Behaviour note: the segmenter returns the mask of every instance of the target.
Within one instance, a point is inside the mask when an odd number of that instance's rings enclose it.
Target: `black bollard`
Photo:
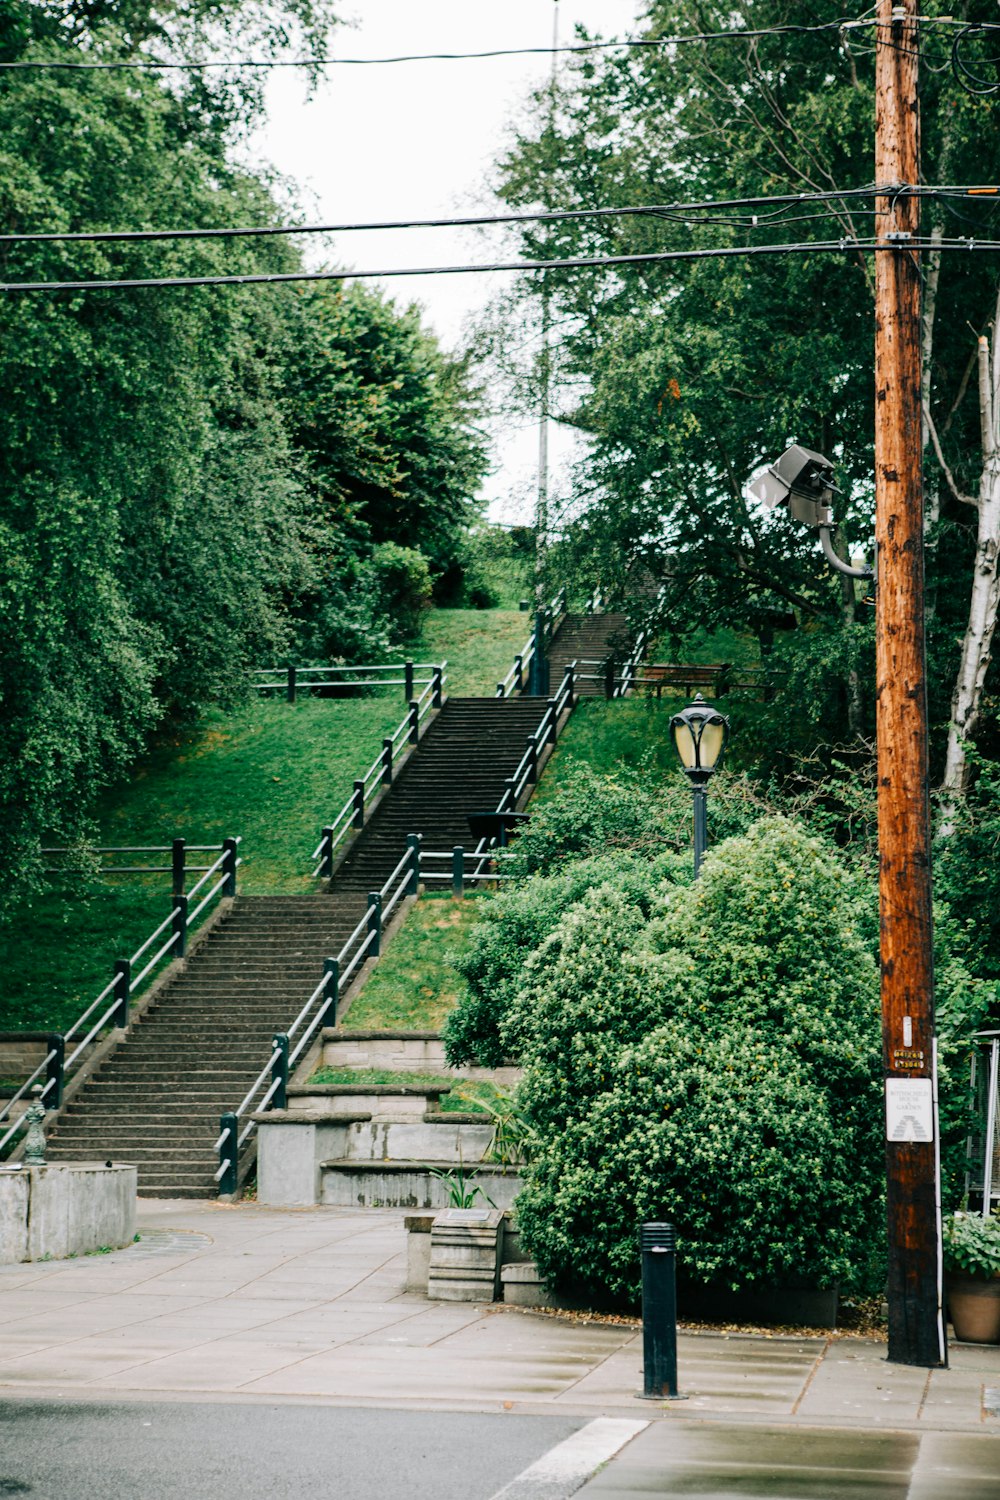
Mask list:
[[[677,1386],[676,1271],[676,1237],[673,1225],[656,1222],[643,1224],[640,1233],[642,1276],[643,1372],[644,1387],[640,1398],[653,1400],[680,1399]]]

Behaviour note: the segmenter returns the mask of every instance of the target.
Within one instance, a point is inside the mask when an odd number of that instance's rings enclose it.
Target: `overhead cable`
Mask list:
[[[776,209],[776,214],[783,209],[817,203],[836,203],[883,197],[977,197],[1000,196],[1000,185],[935,185],[874,184],[857,188],[730,199],[711,199],[674,203],[450,217],[288,225],[227,226],[198,228],[125,229],[74,231],[16,231],[0,233],[0,244],[139,242],[195,239],[272,237],[417,229],[475,227],[506,224],[553,223],[624,217],[677,217],[696,213],[718,215],[734,210]],[[693,227],[713,221],[701,219],[692,221]],[[742,219],[745,227],[759,227]]]
[[[525,272],[663,264],[674,262],[790,254],[900,252],[914,252],[925,249],[973,252],[1000,252],[1000,241],[965,237],[935,241],[917,237],[903,245],[882,240],[860,240],[844,237],[830,241],[808,241],[796,243],[732,246],[557,259],[354,270],[327,269],[318,271],[266,272],[188,276],[20,282],[0,282],[0,293],[68,292],[302,283],[506,272]]]

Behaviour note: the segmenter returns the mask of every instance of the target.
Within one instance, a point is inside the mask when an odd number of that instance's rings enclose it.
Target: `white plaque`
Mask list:
[[[928,1143],[934,1140],[932,1081],[928,1078],[890,1078],[885,1082],[886,1109],[886,1137],[888,1141],[901,1142]]]

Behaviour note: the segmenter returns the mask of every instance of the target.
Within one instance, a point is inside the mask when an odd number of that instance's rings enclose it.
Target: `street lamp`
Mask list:
[[[707,789],[709,780],[721,761],[729,736],[729,720],[712,707],[698,693],[691,704],[671,718],[670,723],[677,751],[683,767],[690,780],[694,805],[694,871],[697,878],[707,845]]]

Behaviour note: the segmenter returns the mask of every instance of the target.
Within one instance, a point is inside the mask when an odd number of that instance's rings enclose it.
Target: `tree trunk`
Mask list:
[[[979,340],[979,392],[983,461],[979,488],[977,541],[969,615],[953,697],[942,790],[946,797],[943,833],[948,833],[951,824],[950,805],[966,791],[968,782],[967,743],[975,733],[1000,600],[1000,451],[997,434],[1000,427],[1000,348],[997,335],[1000,318],[1000,296],[993,330],[992,355],[989,341],[984,337]]]

